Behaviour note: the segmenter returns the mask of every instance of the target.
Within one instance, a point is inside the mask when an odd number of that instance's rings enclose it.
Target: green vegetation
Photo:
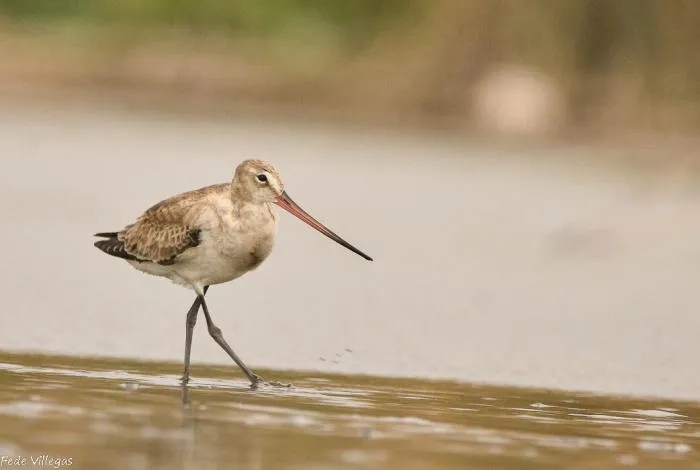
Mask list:
[[[98,24],[128,28],[171,27],[199,32],[223,32],[238,36],[270,36],[289,29],[291,24],[308,26],[313,23],[323,24],[335,34],[340,34],[349,45],[365,45],[375,36],[386,22],[410,9],[413,2],[409,0],[344,0],[338,1],[316,0],[101,0],[68,0],[58,1],[36,0],[3,0],[0,4],[0,15],[12,20],[35,22],[78,22]]]
[[[82,51],[98,47],[103,50],[88,52],[108,64],[110,54],[121,61],[139,47],[145,48],[166,38],[171,42],[167,57],[182,54],[230,57],[230,50],[244,51],[269,67],[270,82],[284,88],[298,93],[299,79],[308,87],[321,85],[328,95],[347,96],[347,102],[366,109],[376,104],[376,87],[383,87],[389,96],[381,102],[388,108],[401,106],[401,112],[452,115],[468,114],[469,105],[454,104],[465,101],[465,94],[492,65],[502,63],[533,66],[550,76],[564,91],[572,125],[597,121],[596,112],[603,107],[612,108],[619,121],[639,119],[649,113],[685,125],[700,125],[700,2],[693,0],[204,0],[0,0],[0,24],[13,26],[4,29],[33,38],[52,28],[75,31]],[[335,99],[333,106],[342,107],[343,103]],[[99,72],[104,79],[111,71]],[[322,101],[322,92],[313,97]],[[207,43],[214,36],[217,44]]]

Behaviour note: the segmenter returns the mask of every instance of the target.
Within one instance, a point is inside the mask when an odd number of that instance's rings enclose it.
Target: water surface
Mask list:
[[[648,469],[700,469],[700,408],[697,404],[666,400],[643,400],[515,388],[496,388],[449,382],[261,371],[266,378],[293,381],[291,389],[267,388],[254,392],[233,368],[196,365],[188,409],[180,406],[179,365],[172,364],[29,355],[0,354],[0,455],[59,460],[66,468],[193,469],[456,469],[602,469],[619,468]]]

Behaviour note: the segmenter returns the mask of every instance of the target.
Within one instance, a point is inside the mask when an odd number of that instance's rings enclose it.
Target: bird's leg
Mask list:
[[[183,374],[181,379],[181,383],[183,387],[183,392],[182,399],[184,405],[188,403],[187,385],[189,381],[189,376],[190,360],[193,331],[196,324],[198,312],[202,301],[198,295],[189,310],[186,317],[186,332],[185,345],[184,368]],[[209,286],[205,286],[203,290],[205,295]]]
[[[186,316],[186,339],[185,346],[184,369],[182,380],[183,384],[186,384],[189,380],[189,370],[190,362],[191,346],[193,335],[193,331],[196,324],[198,312],[201,304],[200,296],[197,296]],[[205,286],[203,291],[205,295],[209,286]]]
[[[253,373],[236,354],[224,339],[222,332],[213,322],[209,313],[208,308],[203,296],[200,296],[200,300],[206,320],[209,333],[218,345],[225,351],[244,373],[251,382],[251,387],[255,389],[262,383],[264,382],[261,377]]]

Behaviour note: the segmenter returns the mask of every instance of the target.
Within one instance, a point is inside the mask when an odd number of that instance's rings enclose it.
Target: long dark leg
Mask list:
[[[203,296],[200,296],[199,298],[206,320],[209,333],[216,342],[231,358],[240,368],[245,374],[251,382],[251,387],[255,388],[264,381],[251,371],[235,353],[225,340],[221,331],[213,322],[209,313],[208,308]]]
[[[185,355],[184,358],[184,368],[183,375],[181,379],[181,383],[183,387],[182,398],[183,404],[188,404],[187,384],[190,378],[189,373],[190,363],[191,347],[194,328],[196,324],[198,312],[201,304],[201,299],[198,295],[187,314],[186,321]],[[205,295],[209,287],[210,286],[205,286],[203,291]]]
[[[193,331],[196,324],[198,312],[202,301],[198,295],[187,314],[186,321],[186,339],[185,346],[184,369],[182,378],[182,382],[186,384],[189,380],[189,372],[190,362],[191,346],[193,335]],[[210,286],[205,286],[203,291],[205,295],[209,287]]]

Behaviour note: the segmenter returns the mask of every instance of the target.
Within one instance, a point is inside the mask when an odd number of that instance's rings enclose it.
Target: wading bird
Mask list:
[[[231,182],[209,186],[177,195],[156,204],[144,212],[136,221],[117,232],[102,232],[94,235],[101,238],[93,244],[105,253],[126,260],[131,266],[144,273],[167,278],[175,283],[193,289],[197,296],[186,316],[184,367],[182,379],[183,391],[183,403],[187,403],[187,386],[189,374],[192,335],[200,305],[203,310],[209,334],[240,368],[255,388],[264,381],[246,366],[225,340],[221,331],[213,322],[204,298],[209,286],[229,282],[258,267],[272,251],[277,229],[276,204],[323,234],[367,260],[373,261],[370,257],[347,242],[312,217],[293,201],[285,191],[280,175],[269,163],[259,160],[245,160],[236,168]]]

